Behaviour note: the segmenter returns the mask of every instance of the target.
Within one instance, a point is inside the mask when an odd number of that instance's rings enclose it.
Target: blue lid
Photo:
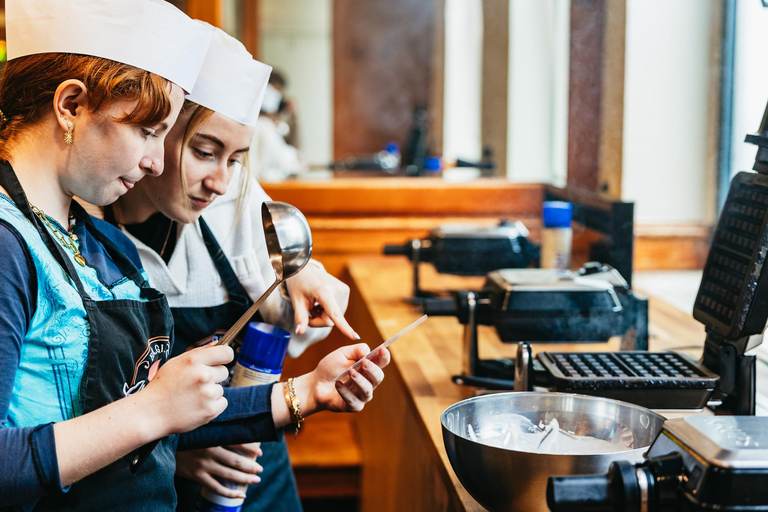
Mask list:
[[[426,157],[423,162],[423,169],[427,171],[437,171],[441,170],[442,166],[442,161],[440,157]]]
[[[264,323],[251,321],[248,325],[244,341],[240,350],[238,360],[250,365],[272,370],[282,370],[290,335],[289,331]]]
[[[567,202],[559,201],[548,201],[543,203],[543,219],[544,227],[553,228],[561,228],[570,227],[573,214],[572,204]]]
[[[399,143],[395,142],[390,142],[386,145],[385,149],[387,152],[394,153],[399,153],[400,149]]]

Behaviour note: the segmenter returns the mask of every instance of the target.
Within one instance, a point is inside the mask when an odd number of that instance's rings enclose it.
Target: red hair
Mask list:
[[[7,159],[8,155],[5,143],[16,133],[39,122],[50,112],[54,95],[58,86],[67,79],[76,79],[82,81],[87,89],[89,99],[88,108],[92,113],[108,107],[119,101],[137,101],[133,111],[115,121],[144,126],[154,126],[170,115],[172,109],[167,80],[150,72],[128,65],[102,58],[66,53],[44,53],[14,59],[7,63],[0,82],[0,107],[5,117],[0,123],[0,158]]]

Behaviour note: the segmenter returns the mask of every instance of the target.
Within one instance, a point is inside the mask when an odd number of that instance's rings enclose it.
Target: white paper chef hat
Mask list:
[[[105,58],[140,68],[155,73],[189,91],[193,88],[208,49],[212,33],[192,20],[174,6],[162,0],[6,0],[6,32],[8,59],[43,53],[73,53]]]
[[[241,42],[215,27],[199,22],[208,27],[214,34],[204,63],[194,88],[188,95],[188,99],[247,126],[255,126],[272,67],[253,59]]]

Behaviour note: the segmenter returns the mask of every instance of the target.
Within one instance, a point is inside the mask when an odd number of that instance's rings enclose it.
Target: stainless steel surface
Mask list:
[[[265,292],[218,341],[219,345],[229,344],[247,323],[267,298],[283,281],[299,272],[310,260],[312,252],[312,240],[311,231],[304,215],[295,207],[287,203],[271,201],[262,203],[262,220],[268,253],[276,278],[274,282]]]
[[[488,273],[488,279],[496,283],[498,287],[509,293],[514,291],[543,292],[559,291],[584,292],[606,290],[616,287],[626,287],[627,283],[621,275],[614,269],[583,275],[572,270],[540,269],[500,269]]]
[[[712,464],[720,467],[742,469],[768,467],[768,418],[753,416],[696,416],[670,421],[666,425],[664,434],[679,440]]]
[[[298,273],[307,263],[311,257],[312,251],[312,237],[308,222],[302,212],[295,207],[287,203],[274,201],[262,203],[262,217],[267,247],[271,263],[278,280],[284,280]]]
[[[477,359],[470,356],[477,353],[477,346],[478,342],[476,324],[476,316],[477,302],[475,293],[471,291],[467,293],[468,323],[464,326],[462,348],[463,353],[462,368],[464,375],[477,375]]]
[[[514,370],[514,391],[530,391],[531,385],[529,373],[529,368],[531,364],[532,354],[531,348],[529,344],[525,342],[518,342],[518,348],[515,359]]]
[[[468,492],[483,506],[493,511],[549,512],[546,503],[546,485],[548,476],[556,475],[605,473],[613,460],[643,461],[642,455],[661,430],[664,418],[650,410],[623,402],[596,397],[557,393],[511,392],[480,396],[462,401],[446,409],[441,416],[443,438],[448,456],[455,473]],[[512,413],[525,416],[535,424],[556,418],[563,430],[610,441],[625,426],[634,434],[635,448],[622,452],[604,453],[589,455],[560,455],[525,452],[490,446],[471,439],[472,433],[481,431],[484,425],[499,421],[499,415]]]
[[[466,238],[470,239],[485,238],[513,239],[520,236],[524,237],[528,237],[530,233],[522,222],[517,221],[511,224],[491,226],[479,226],[474,224],[462,223],[454,223],[444,224],[431,231],[431,235],[437,238]]]
[[[644,469],[638,468],[636,470],[636,475],[640,497],[640,508],[639,512],[648,512],[649,500],[649,485],[648,478]]]

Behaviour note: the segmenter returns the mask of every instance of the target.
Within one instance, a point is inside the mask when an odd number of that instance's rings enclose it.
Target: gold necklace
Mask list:
[[[159,255],[162,260],[163,256],[172,231],[175,223],[175,221],[171,220],[165,239],[160,252]]]
[[[80,265],[84,267],[86,266],[86,261],[80,251],[77,243],[78,239],[77,235],[72,232],[70,227],[65,236],[49,219],[49,217],[40,209],[34,205],[30,204],[31,211],[42,220],[52,232],[59,243],[73,252],[75,261]],[[70,213],[70,219],[73,217]]]

